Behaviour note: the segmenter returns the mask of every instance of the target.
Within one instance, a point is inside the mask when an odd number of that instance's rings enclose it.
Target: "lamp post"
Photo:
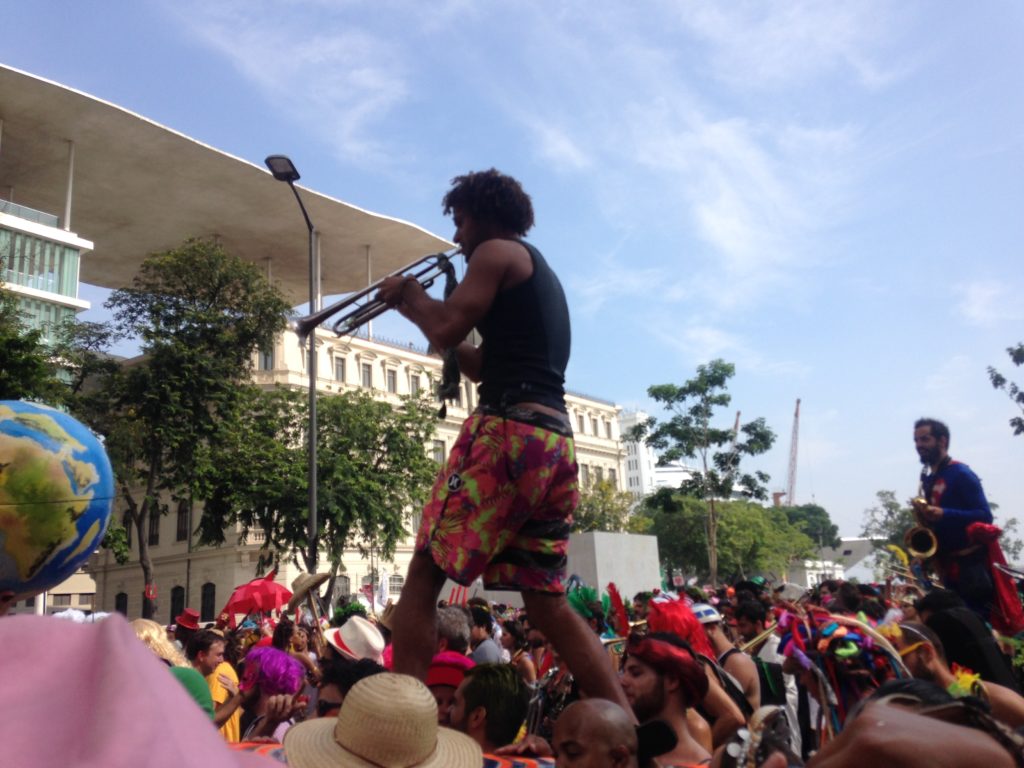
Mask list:
[[[316,399],[317,368],[314,330],[309,335],[308,361],[307,366],[309,375],[308,472],[308,529],[309,541],[308,568],[310,573],[315,573],[317,566],[317,407]],[[314,254],[314,227],[294,184],[301,176],[290,159],[283,155],[271,155],[264,160],[275,180],[286,182],[291,189],[299,205],[308,229],[309,275],[309,312],[314,312],[319,309],[315,259]]]

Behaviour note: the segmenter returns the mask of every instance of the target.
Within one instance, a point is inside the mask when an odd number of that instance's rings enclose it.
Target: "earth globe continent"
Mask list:
[[[17,599],[28,598],[52,588],[73,574],[99,546],[110,519],[114,496],[114,478],[109,459],[100,439],[87,427],[67,414],[45,405],[24,401],[0,400],[0,592],[14,592]]]

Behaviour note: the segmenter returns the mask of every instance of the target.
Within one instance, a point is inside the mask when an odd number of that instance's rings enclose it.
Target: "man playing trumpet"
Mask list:
[[[1002,632],[1016,633],[1024,620],[1019,598],[1009,580],[992,567],[994,562],[1004,562],[997,539],[1000,531],[992,525],[993,517],[979,479],[968,466],[951,458],[948,453],[950,435],[948,427],[937,419],[921,418],[914,424],[914,444],[924,467],[921,474],[921,495],[913,500],[914,513],[919,523],[934,531],[937,544],[934,565],[944,586],[958,593],[974,612]]]
[[[628,704],[597,637],[569,606],[562,586],[572,514],[578,501],[577,472],[572,431],[564,400],[564,373],[570,350],[569,314],[562,287],[540,252],[522,239],[533,224],[532,202],[518,181],[493,169],[457,177],[443,201],[444,213],[454,216],[455,237],[468,263],[463,282],[442,302],[429,297],[417,280],[398,275],[383,280],[377,297],[415,323],[437,350],[455,348],[462,373],[479,385],[479,407],[467,419],[425,507],[408,576],[394,616],[394,670],[424,678],[436,647],[434,607],[447,577],[466,586],[482,575],[486,588],[521,591],[531,624],[546,634],[587,695],[614,701],[628,711]],[[464,340],[475,327],[484,341],[478,348]]]

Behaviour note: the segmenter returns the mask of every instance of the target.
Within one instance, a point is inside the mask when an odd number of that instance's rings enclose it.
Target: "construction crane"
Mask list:
[[[796,401],[791,440],[788,471],[786,494],[787,505],[792,506],[796,506],[795,490],[796,486],[798,448],[799,423],[800,405],[801,401],[798,397]]]

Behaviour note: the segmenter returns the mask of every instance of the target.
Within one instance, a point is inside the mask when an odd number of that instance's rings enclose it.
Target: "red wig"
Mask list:
[[[698,654],[712,658],[716,657],[702,625],[688,605],[681,600],[658,601],[653,599],[648,606],[647,624],[650,632],[667,632],[675,634],[687,642]]]
[[[653,668],[661,675],[678,679],[685,707],[689,708],[697,705],[706,697],[709,686],[707,675],[703,668],[690,651],[665,640],[648,637],[632,639],[628,642],[626,652],[629,657],[633,657]]]

